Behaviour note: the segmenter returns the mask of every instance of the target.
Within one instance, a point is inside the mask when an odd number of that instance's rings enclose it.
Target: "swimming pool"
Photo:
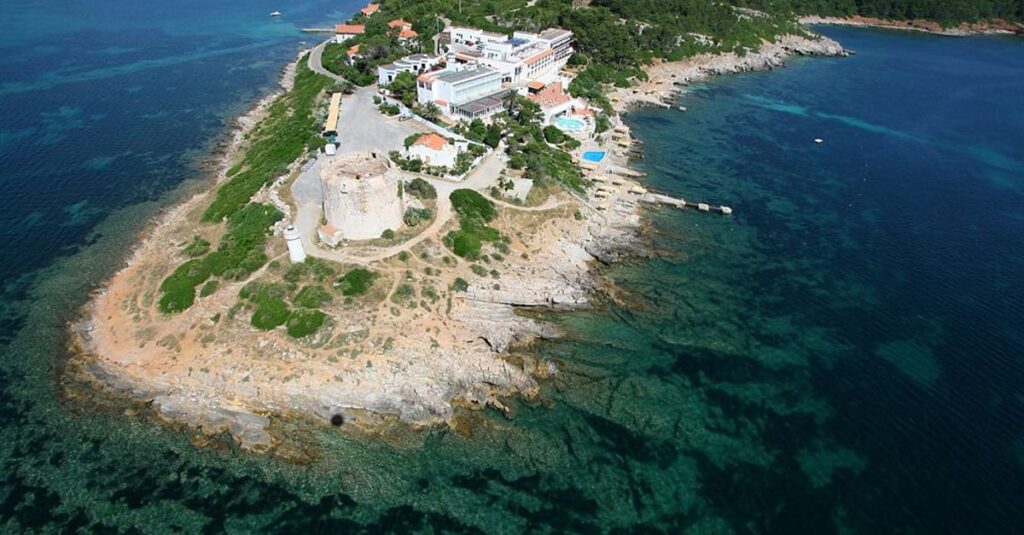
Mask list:
[[[582,120],[565,117],[559,117],[554,120],[554,125],[558,128],[564,131],[575,131],[580,130],[586,125]]]
[[[582,159],[586,161],[597,163],[603,160],[606,153],[603,151],[587,151],[582,154]]]

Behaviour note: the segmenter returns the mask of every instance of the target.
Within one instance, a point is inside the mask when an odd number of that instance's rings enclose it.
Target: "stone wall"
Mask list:
[[[326,241],[335,243],[339,240],[362,240],[379,238],[386,229],[397,230],[402,224],[405,207],[403,196],[398,192],[402,174],[387,159],[368,153],[356,153],[335,158],[323,168],[321,175],[324,213],[327,224],[321,231],[321,235]]]

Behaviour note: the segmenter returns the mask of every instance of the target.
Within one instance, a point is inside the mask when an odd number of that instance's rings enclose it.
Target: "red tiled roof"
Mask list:
[[[343,24],[338,24],[335,28],[336,34],[345,34],[358,35],[364,33],[365,29],[365,25]]]
[[[404,28],[409,27],[410,29],[412,24],[402,19],[396,19],[389,22],[388,25],[391,28],[400,28],[398,27]]]
[[[534,94],[528,95],[529,99],[545,108],[549,108],[561,105],[572,100],[563,91],[561,82],[556,82],[548,85],[538,92]]]
[[[448,144],[447,140],[441,136],[435,133],[429,133],[431,134],[426,134],[417,138],[413,145],[422,145],[436,151],[441,150]]]
[[[354,56],[359,53],[360,47],[358,44],[351,47],[347,50],[347,55],[350,57]]]
[[[410,29],[408,30],[403,30],[398,34],[399,38],[404,38],[402,39],[417,37],[418,35],[419,34],[415,31]]]
[[[531,89],[540,90],[544,88],[545,84],[539,81],[535,81],[530,83],[528,86]]]
[[[374,4],[370,3],[365,7],[360,10],[363,14],[368,16],[378,12],[380,8],[379,4]]]

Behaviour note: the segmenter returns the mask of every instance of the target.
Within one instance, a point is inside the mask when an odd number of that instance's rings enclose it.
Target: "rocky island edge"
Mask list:
[[[453,422],[460,407],[506,409],[500,400],[507,396],[536,397],[539,380],[557,371],[557,363],[539,363],[531,357],[527,346],[533,339],[559,335],[551,326],[516,313],[517,309],[535,307],[577,308],[587,306],[599,285],[591,265],[642,253],[642,207],[626,197],[611,210],[599,211],[584,198],[561,191],[534,209],[499,203],[495,227],[510,239],[497,276],[481,275],[466,262],[445,262],[450,255],[439,236],[425,240],[404,260],[395,257],[367,265],[378,272],[382,294],[373,299],[338,305],[327,335],[296,342],[227,317],[247,284],[273,275],[273,263],[246,280],[225,284],[184,313],[169,317],[157,312],[154,301],[159,282],[181,258],[180,248],[195,232],[198,214],[211,200],[214,188],[173,207],[155,221],[121,270],[84,306],[82,319],[71,326],[73,355],[66,372],[150,405],[159,417],[210,434],[229,432],[244,448],[264,452],[287,438],[274,434],[273,419],[297,417],[324,423],[345,421],[346,427],[371,432],[383,423],[397,420],[418,427]],[[787,35],[747,55],[728,54],[701,55],[679,62],[658,62],[645,68],[649,80],[610,95],[619,115],[639,105],[663,105],[691,83],[714,75],[776,68],[792,55],[845,56],[843,47],[828,38]],[[219,163],[214,184],[221,185],[246,148],[246,140],[280,93],[267,96],[236,122],[230,147]],[[444,291],[438,300],[423,299],[418,307],[396,306],[395,291],[419,283],[422,296],[425,288],[448,287],[462,277],[471,281],[464,292]],[[267,197],[284,191],[302,167],[296,161],[279,181],[259,194]],[[280,81],[283,92],[291,90],[296,71],[306,67],[301,59],[286,67]],[[269,258],[282,258],[285,248],[279,236],[269,243]],[[623,191],[639,184],[623,170]],[[611,139],[600,141],[612,153]]]

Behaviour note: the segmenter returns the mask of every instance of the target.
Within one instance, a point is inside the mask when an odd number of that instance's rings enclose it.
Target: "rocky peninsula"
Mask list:
[[[120,271],[85,306],[81,320],[72,326],[73,354],[66,372],[150,405],[159,417],[213,435],[229,432],[245,450],[267,451],[289,438],[275,431],[275,420],[295,417],[370,433],[384,422],[399,421],[412,426],[453,425],[459,408],[506,408],[501,399],[511,396],[535,397],[540,379],[557,371],[557,363],[537,362],[527,349],[532,339],[559,336],[554,327],[518,313],[526,308],[586,308],[599,285],[592,266],[642,252],[643,208],[635,193],[642,189],[627,166],[629,156],[618,148],[629,130],[615,117],[616,129],[590,142],[609,153],[599,172],[616,176],[600,206],[586,195],[557,188],[532,204],[489,196],[497,214],[489,224],[502,238],[480,258],[469,262],[452,254],[444,236],[460,227],[456,213],[437,200],[434,219],[394,245],[377,243],[358,244],[338,258],[308,260],[301,269],[289,264],[280,221],[266,245],[267,264],[242,279],[223,281],[186,310],[170,316],[157,309],[162,281],[188,258],[189,243],[217,244],[224,237],[224,225],[201,225],[202,212],[213,200],[216,187],[167,211],[150,229]],[[841,45],[828,39],[790,35],[764,45],[754,54],[701,55],[682,62],[650,64],[646,83],[610,94],[618,113],[637,105],[661,105],[687,84],[712,75],[775,68],[791,55],[846,55]],[[256,329],[249,320],[254,293],[286,291],[300,294],[323,285],[339,291],[320,296],[317,304],[325,314],[322,325],[310,335],[296,338],[280,330]],[[238,120],[230,147],[217,168],[215,186],[225,183],[280,93],[268,96]],[[287,217],[299,208],[291,192],[306,163],[301,158],[253,198],[279,205]],[[501,150],[496,150],[467,182],[486,193],[505,167]],[[349,294],[338,288],[345,274],[366,273],[367,289]],[[307,66],[300,60],[288,66],[281,78],[281,92],[290,91],[297,72]]]

